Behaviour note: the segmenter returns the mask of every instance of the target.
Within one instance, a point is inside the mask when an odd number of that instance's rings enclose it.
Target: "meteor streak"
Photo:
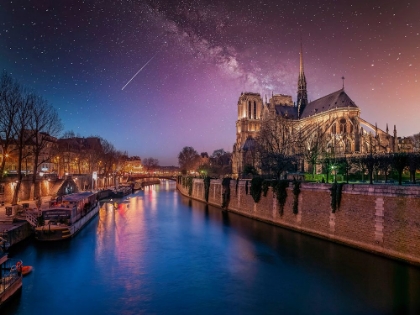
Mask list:
[[[146,62],[147,63],[143,65],[134,75],[122,88],[121,90],[125,90],[124,89],[138,74],[139,73],[150,63],[155,56],[156,56],[157,52],[156,51],[155,55],[152,56],[152,58],[150,58],[150,60]]]

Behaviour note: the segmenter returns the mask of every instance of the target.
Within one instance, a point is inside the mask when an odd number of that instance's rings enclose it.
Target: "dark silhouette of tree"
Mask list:
[[[182,173],[185,174],[189,172],[195,168],[198,161],[200,157],[196,150],[189,146],[185,146],[179,154],[178,156],[178,160],[180,168]]]
[[[0,142],[2,150],[2,156],[0,168],[1,174],[4,174],[6,160],[9,158],[14,148],[14,144],[16,139],[15,134],[16,131],[15,126],[21,102],[21,87],[17,82],[13,80],[11,76],[4,71],[0,79]]]
[[[158,159],[153,158],[149,157],[151,158],[146,158],[144,159],[142,164],[143,164],[144,169],[148,172],[155,170],[159,166],[159,162]]]
[[[366,169],[368,172],[369,183],[372,184],[373,184],[373,173],[376,165],[377,166],[378,165],[376,155],[372,154],[368,154],[360,157],[359,158],[362,164],[364,164]]]
[[[397,171],[398,175],[398,184],[401,185],[402,185],[402,175],[404,170],[408,165],[409,161],[408,154],[406,153],[394,153],[392,156],[392,162],[393,168]]]
[[[214,151],[210,158],[211,174],[211,176],[215,177],[219,177],[223,175],[230,174],[231,174],[232,170],[231,165],[231,153],[227,152],[223,149],[219,149]]]
[[[32,108],[30,113],[29,128],[32,135],[30,143],[29,142],[32,152],[33,162],[32,185],[31,194],[32,198],[37,198],[40,192],[35,188],[38,168],[41,164],[49,161],[51,157],[46,149],[49,143],[51,145],[62,129],[62,124],[57,112],[52,106],[47,103],[42,97],[35,95]],[[80,172],[80,166],[79,168],[79,174]]]
[[[349,183],[349,173],[351,169],[350,158],[345,156],[344,157],[340,157],[336,160],[338,172],[340,173],[344,173],[346,176],[346,183]]]
[[[362,177],[362,181],[364,181],[364,175],[366,174],[367,170],[366,164],[364,162],[361,157],[362,156],[353,156],[351,157],[350,158],[351,170],[355,172],[360,172]]]
[[[294,133],[295,124],[290,120],[280,116],[279,116],[274,119],[268,120],[261,125],[261,129],[258,138],[256,139],[257,145],[256,151],[260,165],[259,166],[263,174],[275,176],[278,180],[285,171],[294,171],[296,164],[297,145],[299,135]]]
[[[409,153],[408,156],[408,165],[410,174],[410,178],[411,182],[415,184],[416,182],[416,171],[419,169],[420,165],[420,154],[418,153]]]
[[[389,173],[391,171],[392,167],[392,157],[388,154],[382,154],[378,156],[378,170],[385,175],[385,182],[387,182]]]
[[[25,149],[29,139],[31,138],[31,134],[29,130],[28,132],[30,117],[30,113],[34,105],[35,95],[22,90],[19,97],[19,109],[17,113],[15,122],[14,126],[15,142],[15,147],[17,151],[18,160],[17,167],[18,165],[17,174],[18,178],[12,200],[12,204],[16,204],[18,201],[18,197],[21,185],[22,179],[22,161],[29,155]]]
[[[255,167],[249,164],[246,164],[244,167],[243,171],[243,175],[247,176],[248,175],[257,175],[258,173],[258,172]]]
[[[312,127],[311,130],[305,130],[305,134],[301,140],[304,145],[304,153],[303,151],[305,161],[312,166],[312,175],[315,176],[316,170],[316,165],[319,164],[319,161],[322,157],[323,153],[325,153],[326,140],[325,136],[325,132],[320,127],[316,127],[314,131]]]

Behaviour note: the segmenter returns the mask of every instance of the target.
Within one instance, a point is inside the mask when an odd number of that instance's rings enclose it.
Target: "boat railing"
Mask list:
[[[0,266],[1,270],[0,271],[0,295],[4,292],[10,287],[17,281],[21,278],[21,275],[16,268],[17,260],[9,259],[1,265]]]
[[[31,211],[26,211],[26,215],[25,217],[27,221],[28,222],[29,222],[31,226],[36,227],[37,225],[38,219],[37,221],[38,215],[38,214]]]

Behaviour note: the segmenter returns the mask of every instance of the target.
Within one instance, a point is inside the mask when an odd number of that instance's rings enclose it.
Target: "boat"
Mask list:
[[[133,191],[131,186],[121,186],[118,188],[116,188],[111,196],[113,198],[123,198],[125,196],[129,195]]]
[[[17,266],[19,263],[19,261],[15,263],[15,261],[8,258],[7,254],[0,251],[0,308],[14,296],[20,292],[22,288],[22,274],[17,270]]]
[[[16,269],[18,273],[23,275],[24,276],[28,274],[32,271],[32,266],[27,265],[23,265],[22,261],[20,259],[16,264],[15,266],[12,266],[12,269]]]
[[[31,272],[33,268],[31,267],[33,266],[26,265],[21,267],[22,271],[21,271],[23,276],[25,276]]]
[[[45,209],[40,209],[41,213],[38,217],[38,224],[35,228],[35,239],[39,241],[56,241],[68,239],[74,236],[79,231],[94,217],[99,213],[99,206],[97,194],[93,192],[82,192],[62,196],[53,202],[50,203],[50,207]]]

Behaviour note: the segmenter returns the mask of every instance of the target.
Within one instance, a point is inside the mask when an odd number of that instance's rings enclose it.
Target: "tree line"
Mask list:
[[[188,174],[195,173],[203,177],[219,177],[227,174],[231,174],[232,171],[231,166],[231,153],[227,152],[223,149],[218,149],[213,151],[213,153],[209,156],[206,151],[199,154],[192,146],[185,146],[178,155],[178,160],[180,168],[182,174]]]
[[[400,149],[396,152],[385,153],[380,151],[373,135],[369,134],[366,138],[367,153],[356,153],[348,154],[339,151],[328,141],[327,128],[323,129],[314,125],[304,132],[296,128],[291,121],[278,116],[275,120],[268,120],[263,123],[258,137],[252,141],[247,153],[248,159],[243,171],[244,175],[250,174],[254,175],[258,174],[270,178],[280,179],[284,175],[291,172],[310,173],[307,177],[315,180],[317,173],[321,172],[324,181],[337,180],[337,174],[341,174],[347,182],[359,175],[364,182],[366,178],[372,184],[374,180],[381,178],[386,182],[395,174],[398,178],[398,183],[401,184],[404,172],[409,173],[411,182],[416,183],[416,171],[420,169],[420,154],[416,150],[420,145],[420,133],[407,138],[411,151]]]
[[[31,197],[35,199],[38,195],[36,187],[37,171],[43,163],[51,163],[63,168],[61,171],[77,173],[90,173],[94,170],[102,174],[112,173],[123,169],[124,162],[130,159],[126,153],[118,150],[107,140],[99,136],[94,136],[83,138],[71,131],[67,131],[59,138],[63,129],[63,125],[56,109],[43,97],[34,91],[27,89],[11,77],[5,70],[0,76],[0,134],[1,156],[0,171],[3,177],[6,170],[6,163],[13,160],[13,163],[16,167],[17,181],[12,203],[16,203],[24,173],[31,175]],[[148,158],[143,161],[145,168],[152,169],[158,166],[158,159]],[[98,138],[99,145],[94,145],[85,140]],[[30,159],[30,170],[24,168]]]

